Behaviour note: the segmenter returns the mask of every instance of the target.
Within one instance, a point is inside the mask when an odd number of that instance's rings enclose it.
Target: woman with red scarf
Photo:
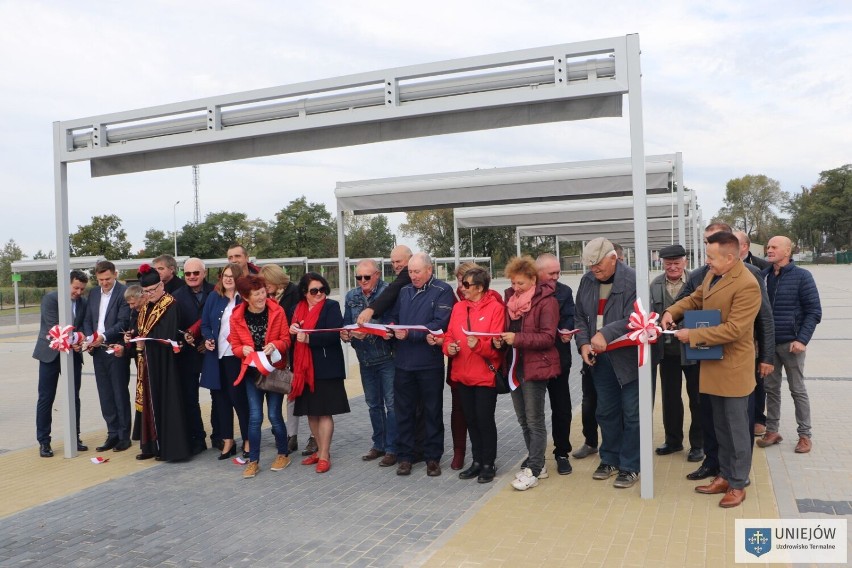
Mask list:
[[[287,363],[287,354],[290,343],[287,319],[283,309],[276,301],[267,297],[266,284],[262,277],[250,274],[239,278],[236,282],[237,290],[244,301],[234,308],[230,320],[230,333],[228,338],[234,354],[243,361],[241,373],[234,384],[245,383],[249,409],[248,435],[249,439],[249,461],[243,473],[243,478],[254,478],[259,471],[259,461],[264,397],[266,398],[268,414],[278,454],[270,469],[278,472],[290,464],[286,426],[282,417],[283,394],[259,390],[255,384],[259,372],[256,367],[248,367],[250,357],[255,358],[255,352],[262,352],[276,368],[284,368]]]
[[[295,398],[294,415],[307,416],[311,432],[317,443],[318,450],[303,460],[302,465],[316,465],[316,473],[324,473],[330,470],[330,446],[334,430],[333,415],[350,412],[347,394],[344,386],[345,366],[339,331],[322,332],[312,330],[334,329],[339,330],[343,324],[342,313],[338,302],[327,297],[330,292],[330,285],[320,274],[310,272],[304,275],[298,285],[300,299],[293,311],[290,330],[295,339],[293,353],[293,379],[291,397]]]
[[[517,379],[521,383],[511,394],[516,415],[522,428],[528,456],[512,484],[515,489],[523,491],[538,485],[538,481],[548,476],[544,463],[544,456],[547,444],[547,432],[545,424],[545,395],[548,381],[560,372],[560,361],[555,345],[555,341],[559,318],[558,304],[554,296],[554,287],[545,283],[537,284],[537,271],[532,257],[511,258],[505,269],[506,277],[510,279],[512,287],[506,290],[506,330],[500,338],[493,341],[496,348],[507,346],[505,370],[511,370],[510,380]]]

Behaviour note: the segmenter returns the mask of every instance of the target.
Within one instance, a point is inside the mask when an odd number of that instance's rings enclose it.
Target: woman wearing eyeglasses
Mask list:
[[[241,360],[234,353],[228,339],[231,328],[230,318],[235,308],[242,300],[236,289],[236,280],[243,275],[241,266],[230,262],[221,272],[213,293],[208,298],[203,308],[201,330],[206,350],[202,368],[200,386],[210,389],[214,407],[220,425],[223,442],[222,451],[218,459],[224,460],[236,454],[233,426],[233,417],[236,410],[243,446],[244,458],[248,458],[248,431],[249,409],[245,381],[237,385],[233,384],[240,372]]]
[[[451,362],[450,371],[460,399],[471,442],[473,460],[469,468],[459,473],[461,479],[477,478],[479,483],[492,482],[496,472],[495,463],[497,444],[497,432],[495,418],[497,394],[494,378],[494,370],[500,366],[501,354],[493,345],[489,337],[470,335],[464,332],[474,332],[498,334],[504,331],[504,307],[498,296],[489,293],[490,276],[485,269],[475,266],[462,274],[461,286],[464,290],[462,301],[455,304],[446,333],[438,341]]]
[[[313,330],[342,328],[343,319],[339,303],[327,298],[331,288],[325,278],[315,272],[308,272],[298,284],[301,299],[294,308],[290,330],[295,339],[293,361],[293,381],[291,395],[295,400],[295,416],[308,416],[309,425],[318,447],[317,451],[303,460],[302,465],[316,465],[316,473],[324,473],[330,470],[330,449],[334,428],[333,415],[347,413],[350,409],[344,385],[345,367],[339,331],[309,332]]]
[[[277,455],[271,466],[271,471],[281,471],[290,464],[286,426],[282,416],[283,394],[259,390],[254,384],[259,372],[256,367],[248,366],[248,358],[261,351],[276,368],[284,368],[287,363],[287,353],[290,343],[287,319],[283,309],[273,300],[267,297],[265,281],[259,276],[250,274],[237,279],[235,287],[244,301],[234,308],[230,321],[229,341],[234,354],[242,360],[241,374],[235,382],[245,384],[249,410],[248,430],[249,442],[249,461],[243,473],[243,478],[254,478],[259,471],[261,428],[264,416],[263,403],[265,397],[272,433],[276,441]]]

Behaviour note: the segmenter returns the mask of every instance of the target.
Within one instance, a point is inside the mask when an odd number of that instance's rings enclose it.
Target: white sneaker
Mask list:
[[[527,468],[519,473],[515,480],[512,481],[512,486],[519,491],[524,491],[537,486],[539,482],[537,477],[534,476],[529,468]]]
[[[549,477],[549,475],[547,471],[546,466],[543,466],[538,476],[537,475],[538,479],[545,479]],[[530,471],[529,468],[523,468],[518,472],[516,474],[514,478],[519,479],[524,476],[526,471]]]

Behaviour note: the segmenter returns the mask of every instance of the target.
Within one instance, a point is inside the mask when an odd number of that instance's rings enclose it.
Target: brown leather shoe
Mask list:
[[[695,491],[702,494],[719,494],[727,492],[729,489],[729,483],[722,477],[717,475],[710,484],[706,485],[696,486]]]
[[[795,448],[795,453],[810,453],[812,446],[811,439],[804,436],[800,436],[799,440]]]
[[[730,488],[725,494],[725,496],[719,501],[719,506],[723,508],[731,508],[739,506],[746,499],[746,493],[744,489],[736,489]]]
[[[765,435],[766,433],[766,426],[762,424],[758,423],[756,423],[754,427],[754,435],[759,437]]]
[[[782,436],[777,432],[771,432],[767,431],[763,438],[756,442],[759,447],[764,448],[778,443],[783,440]]]
[[[427,476],[434,477],[441,475],[441,468],[439,462],[435,460],[427,460]]]
[[[376,459],[385,455],[385,451],[381,451],[374,448],[371,448],[368,453],[362,456],[362,461],[372,461]]]
[[[395,454],[391,453],[387,453],[379,462],[379,467],[391,467],[397,463],[397,458]]]
[[[404,461],[399,463],[398,468],[397,466],[396,474],[400,476],[407,476],[411,474],[412,466],[412,462]]]

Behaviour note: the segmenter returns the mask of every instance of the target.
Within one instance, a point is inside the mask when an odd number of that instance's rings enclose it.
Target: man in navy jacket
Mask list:
[[[776,236],[769,240],[767,247],[767,258],[773,265],[763,271],[774,318],[775,338],[775,370],[764,379],[767,399],[767,416],[766,433],[763,439],[758,441],[759,447],[767,447],[779,443],[783,439],[778,431],[780,418],[781,398],[781,365],[785,369],[791,394],[793,398],[799,439],[795,449],[795,453],[808,453],[811,449],[811,427],[809,402],[803,374],[806,347],[812,336],[822,314],[819,295],[811,273],[795,265],[791,259],[792,243],[788,237]]]
[[[419,330],[398,330],[394,333],[397,339],[395,362],[394,403],[397,425],[397,439],[398,475],[410,475],[414,456],[415,418],[418,403],[422,404],[425,427],[425,438],[423,442],[423,452],[427,467],[427,476],[437,476],[441,474],[440,461],[443,450],[444,431],[443,417],[444,356],[440,347],[426,342],[430,332]],[[394,306],[385,316],[385,322],[406,325],[422,325],[433,331],[446,330],[455,300],[455,296],[451,287],[433,276],[433,266],[431,258],[426,253],[416,253],[410,259],[407,267],[412,283],[403,287]]]

